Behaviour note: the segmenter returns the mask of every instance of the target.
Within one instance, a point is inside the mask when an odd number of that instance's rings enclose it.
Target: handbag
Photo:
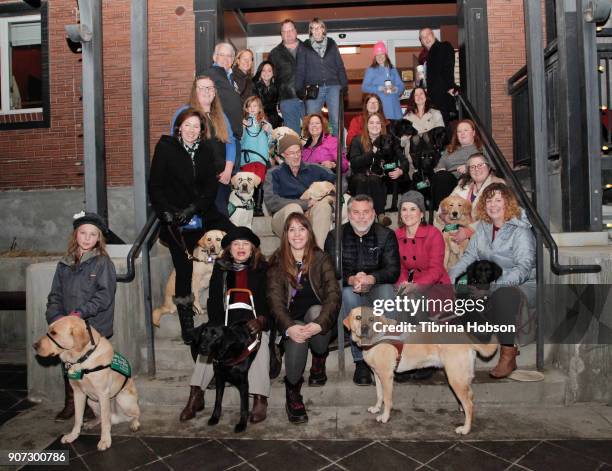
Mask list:
[[[304,89],[304,99],[306,100],[310,100],[317,99],[319,92],[319,85],[306,85]]]

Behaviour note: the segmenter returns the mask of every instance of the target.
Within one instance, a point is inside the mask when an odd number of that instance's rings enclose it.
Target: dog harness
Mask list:
[[[238,206],[234,205],[232,202],[228,202],[228,212],[230,217],[234,214],[237,209],[244,209],[248,211],[254,210],[255,206],[255,203],[253,198],[248,199],[250,200],[245,200],[237,193],[234,194],[240,199],[243,204]]]
[[[459,228],[464,227],[460,224],[446,224],[444,227],[442,232],[452,232],[457,231]]]
[[[396,363],[394,369],[395,371],[398,367],[400,362],[403,349],[404,343],[398,340],[394,340],[393,338],[383,337],[380,342],[373,345],[362,347],[363,350],[368,350],[373,347],[382,343],[390,344],[397,350],[396,359]]]
[[[251,290],[244,288],[232,288],[227,290],[225,304],[225,316],[224,325],[228,327],[228,317],[230,309],[244,309],[252,311],[254,318],[257,318],[253,296]],[[255,336],[254,341],[246,347],[244,351],[237,357],[228,362],[224,362],[225,365],[232,366],[240,363],[243,361],[254,352],[258,351],[261,341],[261,332]],[[241,292],[248,294],[251,305],[240,302],[230,304],[229,302],[232,294]]]

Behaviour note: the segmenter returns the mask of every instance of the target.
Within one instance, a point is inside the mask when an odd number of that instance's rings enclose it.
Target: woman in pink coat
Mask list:
[[[302,133],[302,138],[306,140],[302,150],[302,161],[312,164],[318,164],[323,166],[334,172],[336,167],[338,142],[337,138],[329,133],[327,119],[319,113],[306,115],[303,120]],[[346,173],[349,167],[345,151],[342,151],[341,168],[342,173]]]

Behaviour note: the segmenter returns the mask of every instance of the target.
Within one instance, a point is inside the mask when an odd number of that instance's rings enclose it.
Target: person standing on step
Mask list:
[[[255,75],[253,79],[254,85],[254,93],[261,98],[263,105],[265,114],[272,127],[275,128],[282,126],[282,118],[278,115],[279,94],[277,82],[276,82],[274,66],[271,61],[262,61],[258,67]]]
[[[309,349],[312,353],[312,364],[308,381],[309,386],[323,386],[327,380],[325,365],[333,327],[336,323],[340,300],[340,292],[331,258],[317,246],[311,224],[303,214],[295,212],[289,215],[285,221],[280,246],[271,258],[267,285],[268,301],[273,315],[284,342],[285,366],[286,409],[289,421],[293,423],[303,423],[309,419],[300,393]]]
[[[70,237],[66,253],[57,265],[47,303],[46,316],[47,323],[51,324],[64,316],[76,316],[87,322],[103,336],[109,339],[113,334],[114,308],[116,285],[116,274],[114,265],[107,253],[105,239],[108,229],[101,217],[94,213],[81,212],[74,216],[73,231]],[[68,420],[74,416],[74,393],[62,364],[65,390],[65,406],[55,417],[56,421]],[[86,419],[93,419],[95,414],[87,404],[85,415]]]
[[[207,302],[208,324],[212,326],[225,325],[225,296],[228,289],[239,288],[251,290],[254,306],[255,318],[252,310],[242,309],[232,309],[229,313],[228,324],[245,321],[252,335],[261,334],[260,346],[248,371],[249,394],[253,395],[253,406],[249,419],[252,424],[266,420],[268,400],[270,393],[269,365],[270,367],[269,331],[272,324],[266,296],[267,264],[259,248],[261,240],[247,227],[236,227],[228,232],[221,241],[223,253],[215,262],[210,283],[210,295]],[[186,421],[194,418],[197,412],[204,409],[204,391],[214,376],[213,364],[205,357],[198,355],[190,383],[190,394],[187,404],[180,414],[180,421]],[[243,303],[251,305],[251,299],[247,293],[237,293],[231,297],[231,303]]]
[[[237,53],[232,70],[232,77],[237,86],[243,105],[247,98],[254,95],[253,85],[253,66],[254,58],[253,51],[249,49],[242,49]]]
[[[182,338],[186,345],[193,342],[188,333],[194,326],[193,295],[191,291],[192,271],[192,261],[190,257],[198,241],[207,230],[216,229],[227,231],[234,226],[229,219],[218,211],[215,204],[218,182],[214,163],[219,160],[223,166],[225,155],[225,147],[222,142],[212,137],[208,123],[203,133],[203,119],[195,108],[187,108],[178,115],[173,136],[162,136],[156,146],[151,165],[149,188],[151,203],[162,224],[160,238],[169,248],[176,273],[175,296],[174,301],[177,306]],[[210,79],[200,79],[201,87],[215,87]],[[222,117],[211,112],[210,117],[214,123],[222,122]]]

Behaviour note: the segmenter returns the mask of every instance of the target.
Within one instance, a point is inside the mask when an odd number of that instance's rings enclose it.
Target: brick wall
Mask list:
[[[83,185],[82,103],[79,98],[81,83],[81,56],[70,52],[65,41],[64,25],[76,23],[75,1],[71,0],[55,0],[48,2],[49,32],[49,55],[51,128],[0,131],[0,190],[21,189],[59,188]],[[177,10],[177,2],[168,0],[149,1],[149,91],[151,152],[161,132],[166,132],[175,109],[186,100],[194,71],[194,19],[191,2],[185,2],[184,10]],[[110,186],[127,185],[132,183],[131,138],[130,44],[130,17],[129,2],[106,0],[103,2],[105,119],[105,134],[107,181]]]

